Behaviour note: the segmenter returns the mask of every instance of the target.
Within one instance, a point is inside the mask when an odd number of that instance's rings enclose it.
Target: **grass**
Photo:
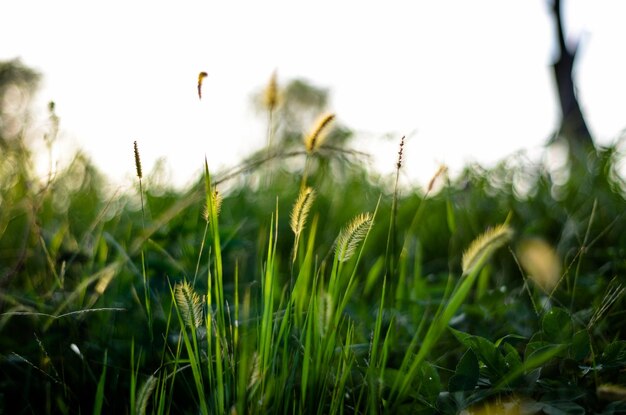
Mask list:
[[[34,178],[30,151],[18,142],[4,142],[7,156],[0,163],[0,272],[0,412],[13,413],[295,413],[307,414],[496,413],[619,413],[623,410],[626,356],[624,329],[624,183],[616,172],[622,158],[617,145],[599,150],[592,169],[557,182],[548,169],[510,156],[492,170],[470,165],[458,178],[450,178],[442,167],[425,190],[399,188],[398,175],[404,163],[402,139],[395,178],[377,177],[363,167],[359,153],[346,146],[346,136],[335,116],[326,112],[301,140],[295,140],[280,121],[293,111],[288,93],[278,102],[274,75],[273,98],[268,103],[267,147],[229,172],[213,173],[207,163],[195,186],[181,190],[144,182],[138,146],[133,144],[139,192],[111,196],[103,191],[105,181],[84,156],[43,183]],[[443,179],[442,189],[435,191],[433,181]]]

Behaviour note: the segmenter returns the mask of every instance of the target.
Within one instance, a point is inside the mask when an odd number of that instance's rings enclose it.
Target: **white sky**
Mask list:
[[[111,178],[131,183],[134,172],[132,142],[138,140],[145,171],[149,171],[159,157],[165,157],[175,184],[190,183],[202,166],[205,153],[213,170],[235,165],[239,158],[265,145],[264,119],[253,112],[249,96],[263,86],[275,68],[281,82],[299,76],[331,91],[331,109],[339,121],[358,132],[351,146],[374,153],[376,165],[388,172],[393,171],[399,137],[406,134],[405,179],[412,183],[426,183],[441,161],[455,168],[470,160],[490,163],[523,148],[536,155],[558,122],[558,109],[550,66],[554,50],[554,29],[545,0],[335,1],[302,2],[285,0],[257,1],[63,1],[5,0],[0,3],[0,60],[17,57],[44,74],[44,83],[37,100],[42,109],[49,100],[55,100],[63,133],[57,153],[71,143],[84,149]],[[568,37],[582,41],[577,61],[579,97],[589,124],[599,143],[611,143],[626,125],[626,57],[624,52],[626,3],[620,0],[565,0]],[[197,73],[207,71],[201,103],[196,94]],[[382,138],[388,133],[395,139],[391,141]]]

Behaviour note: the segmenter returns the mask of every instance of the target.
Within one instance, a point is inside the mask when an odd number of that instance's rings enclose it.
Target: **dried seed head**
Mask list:
[[[197,86],[197,90],[199,99],[202,99],[202,86],[204,78],[208,76],[207,72],[201,71],[198,76]]]
[[[432,190],[436,181],[441,177],[448,173],[448,168],[445,164],[441,164],[438,169],[434,176],[431,179],[429,183],[427,188],[427,192],[430,193]]]
[[[314,152],[319,148],[326,137],[330,125],[336,116],[332,113],[324,114],[318,118],[313,128],[309,134],[305,139],[305,146],[306,150],[309,154]]]
[[[396,166],[397,170],[400,170],[402,166],[403,150],[405,140],[405,136],[404,135],[401,139],[401,140],[398,153],[398,157]]]
[[[140,158],[137,141],[134,141],[134,152],[135,164],[137,176],[140,179],[142,179],[142,170]]]

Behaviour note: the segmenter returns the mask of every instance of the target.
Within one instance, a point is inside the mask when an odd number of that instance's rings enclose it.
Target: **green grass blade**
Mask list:
[[[106,379],[107,365],[107,352],[105,349],[102,372],[98,383],[95,397],[94,402],[93,415],[99,415],[102,413],[102,409],[104,398],[104,391]]]

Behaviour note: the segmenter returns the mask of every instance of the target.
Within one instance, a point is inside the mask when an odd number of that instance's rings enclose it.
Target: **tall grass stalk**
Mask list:
[[[589,240],[591,229],[591,227],[596,215],[597,203],[598,205],[597,199],[595,199],[592,208],[588,224],[582,244],[580,251],[584,253],[587,249],[587,244]],[[580,272],[581,265],[583,256],[579,256],[574,276],[574,280],[571,289],[570,310],[573,310],[576,293],[577,284]],[[568,291],[570,291],[570,287],[568,287]],[[569,284],[569,278],[568,281]]]
[[[403,152],[405,140],[405,136],[403,136],[400,142],[397,161],[396,164],[396,171],[390,218],[390,224],[388,233],[386,249],[385,253],[387,268],[386,274],[393,279],[395,276],[396,246],[397,231],[396,230],[398,194],[399,177],[403,159]],[[404,281],[400,280],[398,285],[404,285]]]
[[[153,333],[152,316],[150,296],[150,290],[146,267],[145,254],[142,245],[140,254],[141,256],[141,270],[143,279],[144,291],[144,303],[151,341],[153,338]],[[145,222],[145,213],[143,189],[142,178],[143,177],[140,156],[137,141],[134,141],[134,154],[136,173],[138,179],[140,200],[141,204],[142,230],[144,233],[146,229]]]
[[[138,367],[135,371],[135,341],[133,337],[131,341],[130,356],[130,386],[129,390],[130,396],[129,395],[130,411],[130,415],[135,415],[136,413],[135,404],[136,400],[136,388],[138,373]]]
[[[315,242],[318,225],[318,216],[316,215],[313,219],[309,229],[309,235],[305,252],[304,259],[300,262],[297,276],[293,288],[292,295],[294,306],[294,314],[296,326],[302,328],[304,324],[304,316],[308,309],[311,298],[311,292],[314,292],[314,278],[315,273],[314,264],[314,252]]]
[[[398,260],[399,266],[401,267],[395,294],[397,300],[404,301],[407,294],[411,295],[414,300],[418,298],[419,293],[415,292],[421,288],[419,282],[421,275],[420,264],[421,266],[421,248],[419,240],[415,240],[415,235],[426,205],[426,201],[433,190],[435,184],[439,178],[447,175],[447,166],[441,165],[429,182],[426,191],[422,197],[407,229],[406,230]],[[407,280],[407,260],[410,255],[411,241],[416,243],[414,254],[413,275],[412,287],[414,291],[406,290]],[[454,219],[454,215],[451,204],[449,194],[447,194],[446,203],[448,221],[450,224],[450,218]],[[451,233],[454,233],[454,227],[449,227]]]
[[[393,325],[390,323],[388,331],[383,339],[381,336],[382,332],[383,318],[385,307],[385,298],[387,286],[387,275],[383,277],[380,300],[376,318],[370,342],[368,364],[366,372],[368,399],[367,405],[369,405],[370,413],[376,413],[381,401],[381,395],[385,369],[387,365],[388,349],[388,341],[390,337],[390,331]],[[366,388],[363,388],[361,394],[365,393]]]
[[[357,271],[357,265],[359,264],[366,242],[374,223],[374,218],[376,217],[380,203],[380,197],[373,214],[368,213],[359,215],[353,219],[347,227],[343,229],[338,238],[336,244],[334,261],[329,283],[329,291],[333,299],[338,306],[336,313],[336,317],[345,309],[355,287],[355,279]],[[344,264],[356,253],[356,260],[351,273],[345,286],[340,278]],[[340,296],[340,290],[344,292]],[[357,250],[360,244],[360,249]]]
[[[279,102],[279,97],[277,77],[277,73],[275,70],[272,74],[263,94],[263,103],[267,111],[268,116],[267,123],[266,142],[267,140],[266,149],[268,164],[268,172],[267,185],[270,186],[272,182],[273,170],[273,162],[272,152],[274,129],[274,113]]]
[[[276,254],[278,235],[278,204],[276,210],[271,220],[270,229],[268,236],[267,252],[264,267],[262,290],[262,297],[263,301],[261,322],[259,336],[259,370],[261,379],[260,384],[260,392],[262,398],[267,389],[272,367],[270,359],[273,353],[274,344],[273,340],[274,322],[274,298],[276,286],[276,272],[277,268],[276,259]]]
[[[183,285],[169,286],[180,327],[179,350],[181,345],[185,348],[188,360],[192,373],[199,407],[202,414],[206,415],[209,413],[205,390],[206,390],[202,373],[202,361],[200,348],[198,342],[197,326],[194,311],[198,309],[199,304],[199,298],[188,283],[184,281]],[[178,356],[176,361],[179,361]]]

